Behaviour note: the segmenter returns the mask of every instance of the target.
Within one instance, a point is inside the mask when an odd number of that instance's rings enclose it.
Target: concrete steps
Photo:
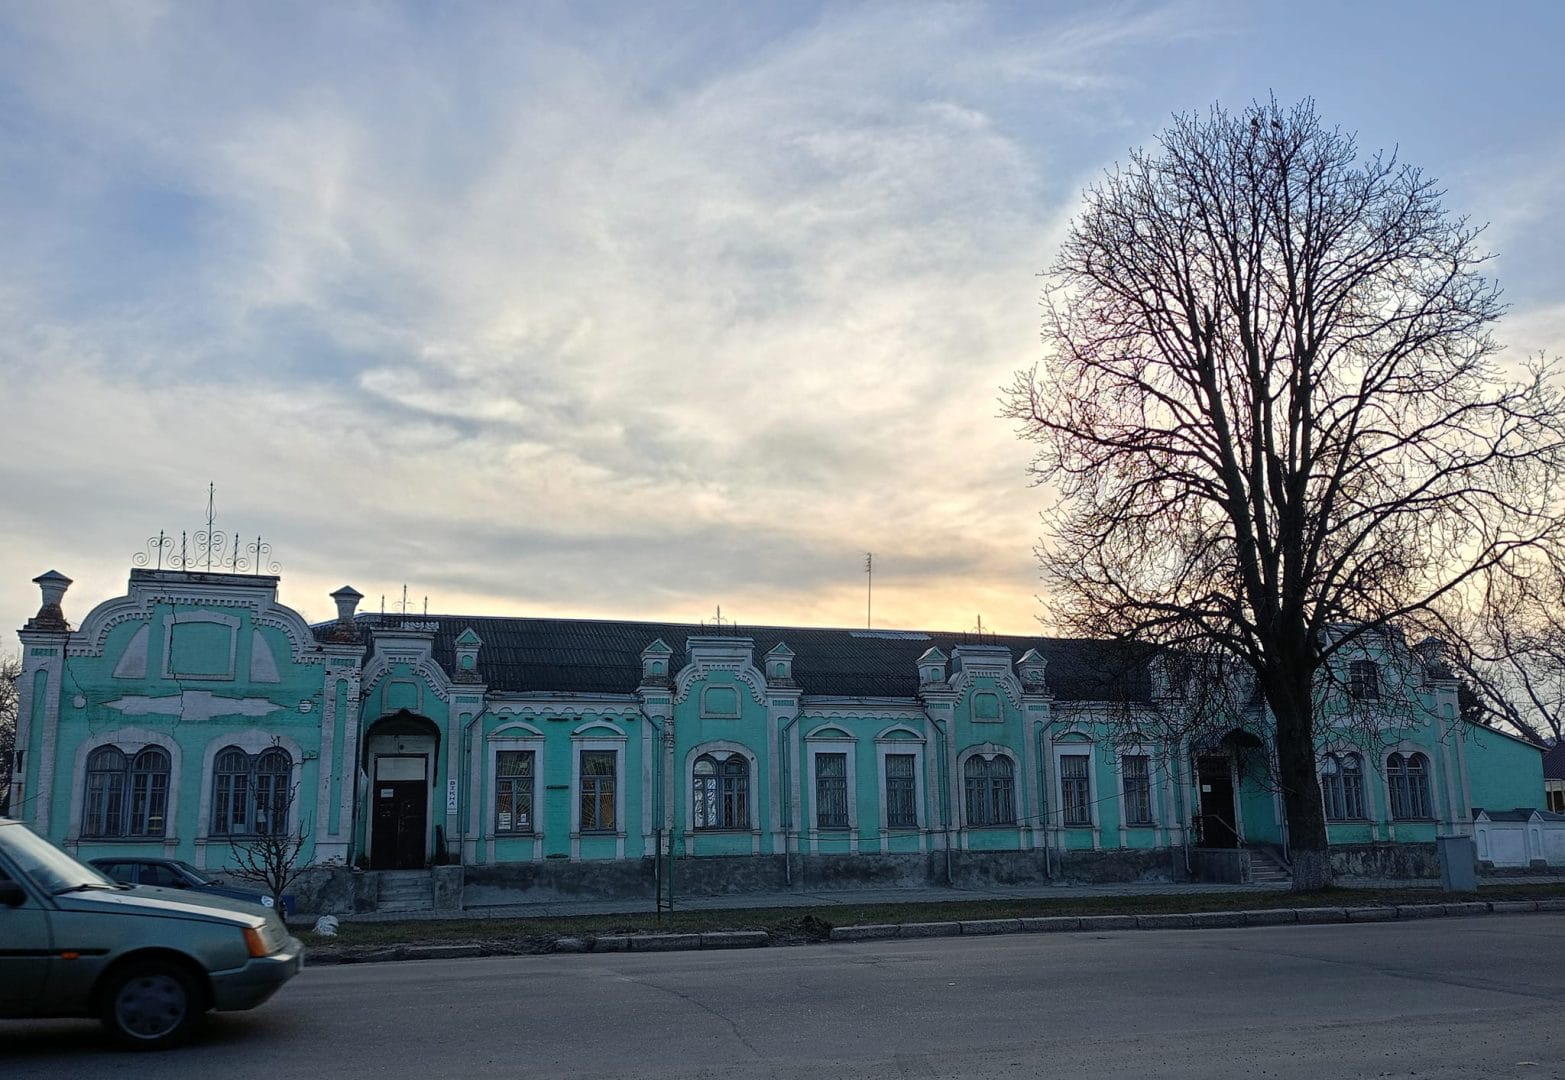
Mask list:
[[[1248,884],[1292,884],[1292,872],[1280,864],[1267,852],[1252,848],[1249,852],[1249,865]]]
[[[432,877],[427,870],[381,871],[378,883],[377,912],[403,912],[426,911],[433,909],[433,894]]]

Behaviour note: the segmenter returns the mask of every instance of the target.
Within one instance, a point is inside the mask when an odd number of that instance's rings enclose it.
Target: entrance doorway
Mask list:
[[[1196,767],[1199,795],[1199,813],[1197,819],[1198,841],[1202,847],[1220,848],[1237,848],[1241,842],[1236,828],[1235,794],[1231,756],[1226,755],[1204,755],[1197,758]]]
[[[425,866],[429,793],[427,777],[428,758],[424,755],[380,755],[375,758],[371,852],[372,869],[421,869]]]

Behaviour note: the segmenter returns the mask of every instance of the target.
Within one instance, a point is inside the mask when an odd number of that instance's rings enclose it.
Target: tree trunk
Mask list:
[[[1289,687],[1269,697],[1276,724],[1276,742],[1279,776],[1288,831],[1288,843],[1293,869],[1293,890],[1310,891],[1331,887],[1333,880],[1322,800],[1317,774],[1311,697],[1307,680],[1303,688]]]

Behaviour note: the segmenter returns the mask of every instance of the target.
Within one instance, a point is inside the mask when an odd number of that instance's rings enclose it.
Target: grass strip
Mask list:
[[[307,944],[326,947],[382,946],[417,944],[546,942],[555,938],[644,933],[687,933],[724,930],[766,930],[779,945],[825,939],[833,926],[1064,916],[1165,914],[1311,906],[1361,906],[1565,897],[1565,884],[1499,884],[1482,886],[1478,894],[1445,893],[1434,888],[1332,889],[1309,893],[1271,892],[1200,893],[877,904],[677,911],[667,914],[614,914],[568,917],[480,918],[378,922],[341,922],[336,937],[324,938],[307,931],[300,934]]]

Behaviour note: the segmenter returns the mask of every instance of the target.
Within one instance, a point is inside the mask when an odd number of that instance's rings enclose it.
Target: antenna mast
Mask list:
[[[866,609],[866,629],[872,629],[872,593],[873,571],[873,552],[865,552],[864,567],[867,578]]]

